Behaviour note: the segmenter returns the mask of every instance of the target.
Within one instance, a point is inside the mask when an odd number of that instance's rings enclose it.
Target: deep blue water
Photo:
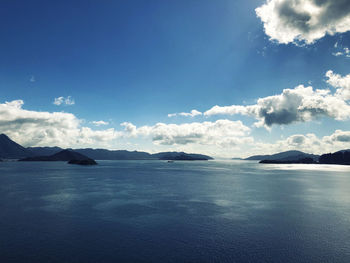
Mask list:
[[[303,165],[264,165],[253,162],[223,161],[166,163],[161,161],[100,161],[98,166],[90,167],[75,166],[60,162],[44,163],[5,162],[0,164],[0,262],[174,262],[350,262],[350,167],[343,166]]]

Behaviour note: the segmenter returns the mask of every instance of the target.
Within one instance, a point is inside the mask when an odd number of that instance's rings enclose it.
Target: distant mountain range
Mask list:
[[[47,156],[52,155],[62,150],[62,148],[58,147],[28,147],[27,150],[29,150],[31,155],[34,156]]]
[[[28,157],[18,160],[21,161],[62,161],[79,160],[77,161],[88,159],[88,157],[77,152],[70,150],[62,150],[52,155],[46,156],[40,156]]]
[[[92,159],[99,160],[210,160],[214,158],[206,155],[196,154],[190,154],[182,152],[164,152],[153,154],[145,152],[134,151],[118,150],[95,149],[88,148],[84,149],[67,149],[77,153],[78,153]],[[55,158],[55,154],[65,150],[59,147],[30,147],[26,148],[13,141],[7,136],[4,134],[0,134],[0,159],[19,159],[30,158],[39,157],[44,160],[46,158]]]
[[[39,161],[48,161],[52,162],[53,161],[68,161],[69,164],[86,165],[97,165],[96,161],[72,150],[62,150],[52,155],[46,156],[41,156],[29,157],[21,159],[18,160],[21,161],[34,162]]]
[[[85,149],[75,149],[74,151],[85,155],[97,160],[142,160],[157,159],[150,154],[146,152],[132,151],[121,150],[117,150],[95,149],[87,148]]]
[[[314,160],[315,161],[317,161],[320,156],[318,155],[310,154],[299,151],[293,150],[291,151],[287,151],[270,155],[257,155],[246,158],[245,160],[260,160],[258,161],[265,160],[272,160],[285,161],[292,162],[290,161],[295,161],[306,158],[310,158]]]

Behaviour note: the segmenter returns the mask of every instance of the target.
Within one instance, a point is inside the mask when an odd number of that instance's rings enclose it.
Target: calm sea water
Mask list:
[[[0,163],[0,262],[199,262],[350,262],[350,167],[314,165],[262,165],[254,162],[224,161],[166,163],[161,161],[100,161],[98,166],[92,167],[73,166],[63,163]]]

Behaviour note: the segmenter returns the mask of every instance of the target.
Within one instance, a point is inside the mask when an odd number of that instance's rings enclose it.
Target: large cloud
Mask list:
[[[91,128],[81,126],[81,121],[72,114],[61,112],[39,112],[26,110],[22,108],[23,104],[23,100],[14,100],[16,101],[6,102],[0,105],[0,132],[6,134],[16,141],[26,146],[42,146],[55,145],[63,147],[69,147],[89,145],[97,145],[116,138],[121,135],[113,129],[102,130],[98,131],[90,129]]]
[[[190,144],[213,145],[224,147],[229,147],[235,145],[241,144],[245,142],[252,141],[252,138],[248,136],[250,132],[250,128],[244,125],[241,121],[219,120],[213,122],[198,122],[179,124],[171,124],[159,123],[153,126],[143,126],[138,128],[134,125],[130,123],[123,123],[126,133],[133,137],[140,136],[149,136],[155,144],[162,145],[185,145]]]
[[[257,8],[256,11],[257,15],[264,24],[265,33],[273,40],[284,44],[301,41],[310,44],[326,35],[326,34],[333,35],[337,33],[343,33],[350,30],[350,5],[349,0],[268,0],[265,4]]]
[[[231,115],[239,114],[251,116],[258,120],[256,126],[262,126],[269,127],[275,124],[282,125],[290,124],[296,122],[302,122],[309,121],[318,117],[325,116],[333,118],[337,120],[347,120],[350,116],[350,106],[347,102],[350,98],[350,75],[342,77],[333,73],[332,71],[328,71],[326,75],[329,78],[327,82],[336,88],[336,92],[334,93],[327,89],[318,89],[314,90],[311,86],[307,87],[300,85],[293,89],[284,89],[281,94],[258,99],[255,105],[246,106],[236,105],[220,107],[221,106],[214,106],[203,114],[209,116],[222,114]]]

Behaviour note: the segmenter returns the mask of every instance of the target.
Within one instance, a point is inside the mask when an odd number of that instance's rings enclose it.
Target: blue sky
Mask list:
[[[323,22],[325,18],[312,10],[313,0],[303,0],[314,25],[307,29],[294,27],[288,22],[299,19],[296,15],[301,7],[288,15],[287,20],[281,6],[271,6],[279,1],[2,1],[0,10],[0,103],[23,100],[23,105],[17,106],[18,116],[10,110],[6,112],[13,116],[3,117],[7,124],[0,129],[25,145],[65,145],[61,137],[69,133],[58,124],[49,131],[46,125],[51,117],[44,117],[45,125],[26,122],[30,126],[16,126],[9,122],[24,118],[20,110],[29,110],[35,119],[35,113],[47,112],[50,116],[56,112],[73,114],[76,124],[62,125],[65,127],[74,127],[76,134],[87,139],[72,138],[73,146],[104,147],[114,149],[158,151],[158,150],[186,150],[186,151],[205,152],[217,156],[243,155],[278,150],[281,148],[311,149],[306,145],[280,145],[277,142],[294,135],[314,134],[324,144],[323,137],[333,135],[337,129],[347,133],[350,127],[347,115],[341,117],[330,112],[298,118],[289,123],[275,123],[257,127],[256,120],[263,117],[250,113],[168,117],[172,113],[189,112],[194,109],[204,113],[214,106],[255,105],[258,99],[282,93],[284,89],[292,89],[301,84],[315,89],[330,89],[334,95],[337,88],[326,82],[331,79],[324,75],[330,70],[344,79],[350,73],[346,49],[350,39],[348,16],[349,13],[342,0],[333,1],[329,6],[315,6],[331,18],[329,14],[340,13],[332,20]],[[192,133],[183,124],[216,122],[227,119],[235,124],[236,129],[244,133],[240,135],[222,132],[225,128],[214,133],[221,139],[227,137],[227,143],[217,140],[216,135],[208,137],[197,131]],[[125,135],[124,122],[146,129]],[[273,28],[273,21],[263,21],[268,16],[286,28]],[[18,132],[17,128],[37,127],[27,134]],[[256,9],[265,5],[268,15],[258,15]],[[166,125],[166,131],[153,129],[158,122]],[[335,143],[326,150],[334,150],[344,145]],[[240,121],[249,131],[243,131],[237,126]],[[53,103],[55,98],[63,97],[59,106]],[[93,125],[94,121],[104,121],[107,125]],[[66,105],[65,100],[69,95],[73,105]],[[252,144],[271,144],[252,149]],[[89,129],[88,135],[81,131]],[[331,23],[332,29],[325,27]],[[159,137],[168,139],[157,141]],[[319,148],[311,148],[315,153]]]

